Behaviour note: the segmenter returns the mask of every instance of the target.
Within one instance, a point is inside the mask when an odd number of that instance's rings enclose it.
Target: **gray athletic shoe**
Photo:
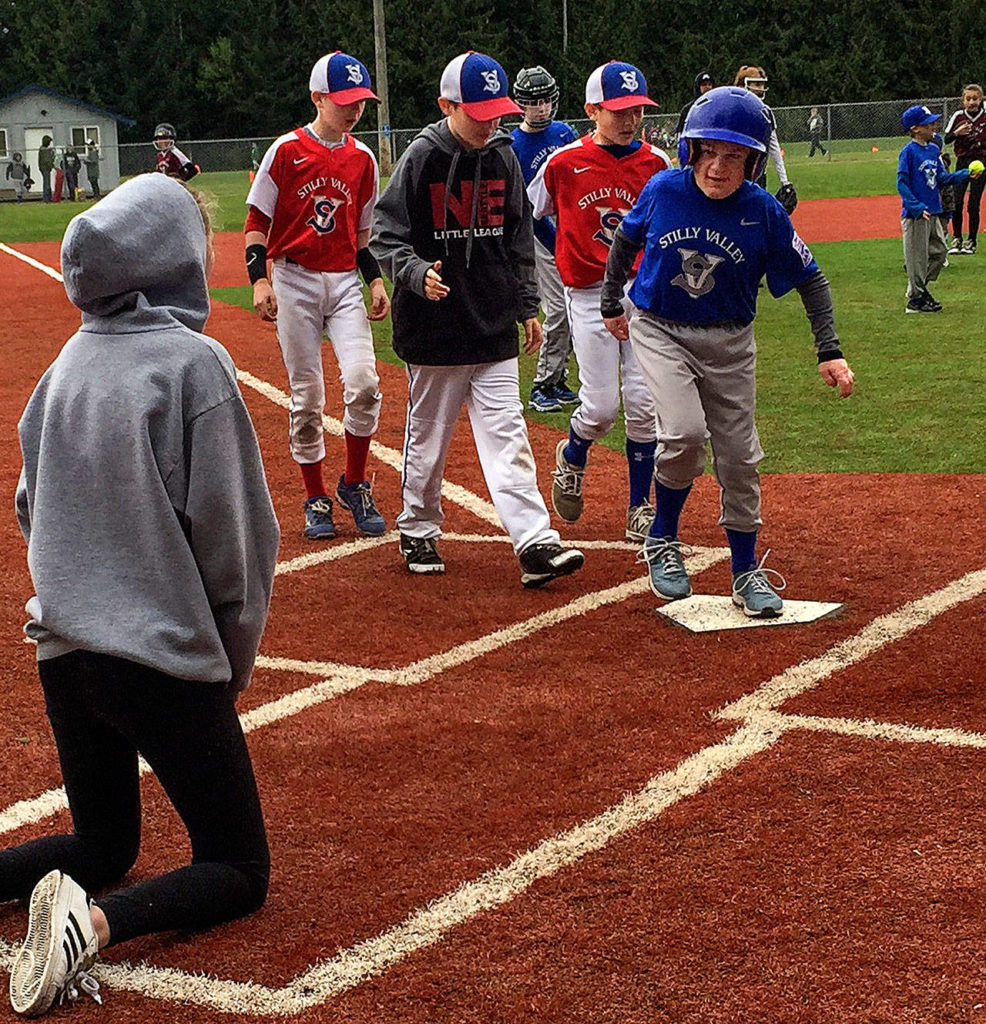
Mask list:
[[[638,557],[638,561],[647,562],[651,590],[658,597],[668,602],[689,597],[692,591],[682,554],[683,546],[679,540],[670,537],[660,538],[648,536]]]
[[[629,507],[627,513],[627,522],[625,534],[626,539],[641,542],[648,536],[655,514],[655,508],[645,500],[642,504]]]
[[[768,549],[758,565],[747,571],[735,574],[733,578],[732,599],[734,604],[741,608],[747,617],[772,618],[780,616],[783,610],[783,601],[776,591],[785,589],[786,582],[781,574],[774,569],[764,569],[764,563],[769,553]],[[778,581],[776,588],[769,581],[768,574],[773,575]]]
[[[573,465],[565,459],[564,452],[567,442],[567,438],[562,438],[556,447],[556,467],[553,473],[552,496],[552,504],[558,515],[567,522],[575,522],[581,517],[583,510],[583,487],[585,468]]]

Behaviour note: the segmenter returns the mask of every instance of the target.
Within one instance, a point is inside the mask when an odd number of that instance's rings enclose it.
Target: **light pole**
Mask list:
[[[392,172],[392,156],[388,82],[387,77],[386,36],[383,0],[373,0],[374,24],[376,90],[380,101],[378,106],[379,158],[380,174],[388,178]]]

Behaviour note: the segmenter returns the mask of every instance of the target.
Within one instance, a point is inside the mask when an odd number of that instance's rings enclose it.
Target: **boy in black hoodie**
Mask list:
[[[450,61],[441,78],[439,105],[446,119],[426,127],[405,151],[375,209],[370,248],[394,284],[392,312],[394,349],[407,365],[409,395],[402,478],[403,511],[398,518],[401,552],[411,573],[443,573],[445,566],[436,546],[442,524],[441,487],[447,452],[463,404],[468,410],[483,473],[495,507],[519,557],[523,586],[536,588],[582,567],[582,552],[562,548],[538,487],[518,386],[518,323],[524,324],[525,352],[534,353],[542,342],[534,268],[532,219],[521,172],[507,132],[498,130],[502,115],[521,112],[509,97],[506,73],[492,57],[470,51]]]

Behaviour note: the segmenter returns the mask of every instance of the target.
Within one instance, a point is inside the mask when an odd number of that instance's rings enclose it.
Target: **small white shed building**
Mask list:
[[[6,198],[14,183],[6,178],[6,169],[13,153],[20,152],[29,166],[34,185],[29,198],[40,196],[42,187],[37,162],[38,151],[45,135],[51,136],[58,157],[71,145],[81,157],[91,139],[99,149],[100,187],[104,192],[118,184],[120,177],[117,124],[132,126],[137,122],[129,118],[75,99],[39,85],[29,85],[19,91],[0,98],[0,196]],[[84,168],[79,176],[81,186],[88,185]]]

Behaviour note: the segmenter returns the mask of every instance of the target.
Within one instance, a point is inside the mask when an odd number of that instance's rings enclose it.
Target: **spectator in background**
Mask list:
[[[93,199],[99,199],[101,196],[99,185],[99,167],[100,155],[99,150],[93,139],[89,139],[83,160],[85,164],[88,181]]]
[[[966,169],[974,159],[986,162],[986,115],[984,111],[984,94],[982,85],[971,83],[964,88],[962,97],[963,109],[955,112],[949,120],[944,136],[944,143],[953,145],[956,158],[956,170]],[[952,220],[953,230],[953,242],[947,253],[970,255],[975,253],[979,226],[981,199],[986,178],[979,176],[955,186],[955,207]],[[968,186],[968,234],[964,243],[962,225],[966,191]]]
[[[811,146],[808,156],[810,158],[814,156],[816,149],[821,151],[822,155],[827,155],[827,151],[822,142],[822,134],[824,127],[824,120],[820,115],[817,107],[812,107],[808,123],[808,129],[810,138]]]
[[[30,170],[21,153],[15,151],[11,157],[11,162],[7,165],[5,175],[7,180],[13,180],[17,202],[22,202],[27,187],[26,183],[30,177]]]
[[[693,90],[693,98],[681,110],[676,127],[676,136],[680,136],[688,113],[696,99],[713,88],[715,84],[710,72],[704,71],[695,76]],[[656,139],[647,139],[657,145],[665,145],[664,140]]]
[[[41,146],[38,151],[38,169],[41,176],[41,180],[44,202],[52,202],[52,195],[51,174],[54,169],[56,153],[52,144],[52,138],[49,134],[42,137]]]
[[[81,160],[73,146],[68,146],[65,150],[61,162],[61,166],[65,176],[65,184],[68,191],[68,198],[72,201],[76,201],[76,191],[78,187],[78,178],[82,165]]]

